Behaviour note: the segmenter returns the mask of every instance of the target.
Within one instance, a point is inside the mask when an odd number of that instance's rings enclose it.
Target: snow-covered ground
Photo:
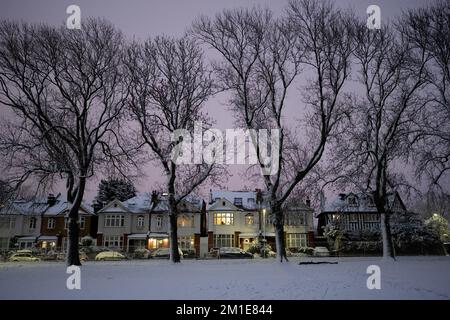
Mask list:
[[[300,261],[338,261],[338,264],[298,265],[299,259],[293,259],[288,263],[281,264],[271,260],[208,260],[204,261],[186,260],[176,265],[164,260],[153,260],[110,262],[86,262],[81,268],[81,290],[67,290],[66,285],[66,266],[62,263],[0,263],[0,299],[450,299],[450,257],[401,257],[395,262],[384,262],[379,258],[304,258]],[[366,272],[368,265],[378,265],[381,270],[381,289],[369,290],[366,285],[369,276]]]

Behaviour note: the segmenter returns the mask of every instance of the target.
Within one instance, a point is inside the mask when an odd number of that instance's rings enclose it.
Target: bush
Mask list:
[[[147,259],[149,256],[150,251],[144,248],[138,248],[140,249],[136,249],[133,254],[133,258],[138,259]]]
[[[93,245],[94,243],[94,239],[92,237],[88,236],[81,238],[81,245],[84,247],[89,247]]]

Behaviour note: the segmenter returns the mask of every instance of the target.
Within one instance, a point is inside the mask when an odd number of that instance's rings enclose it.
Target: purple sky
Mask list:
[[[66,9],[69,4],[77,4],[81,9],[82,17],[103,17],[109,20],[122,30],[126,36],[144,39],[161,34],[180,36],[196,17],[201,14],[213,15],[225,8],[240,7],[250,7],[256,5],[264,6],[271,9],[277,14],[281,13],[288,2],[284,0],[271,1],[267,0],[155,0],[131,0],[127,1],[113,0],[80,0],[76,1],[38,0],[1,0],[0,19],[19,19],[27,22],[46,23],[54,25],[62,25],[67,19]],[[356,14],[366,18],[366,7],[372,4],[380,6],[381,10],[382,22],[401,13],[404,9],[423,5],[427,1],[413,0],[387,0],[383,1],[363,0],[344,0],[335,2],[339,6],[345,8],[349,7],[353,8]],[[208,112],[217,122],[214,127],[224,129],[233,127],[233,118],[225,104],[227,100],[225,94],[209,100],[206,106]],[[162,182],[162,174],[159,168],[148,165],[147,176],[136,183],[139,191],[151,191],[156,182]],[[246,186],[253,188],[255,187],[241,176],[246,166],[234,165],[231,171],[232,175],[223,188],[236,189],[241,189]],[[298,108],[300,97],[298,90],[293,89],[287,101],[286,118],[295,118],[298,114]],[[87,189],[86,200],[91,201],[97,192],[97,181],[91,181]]]

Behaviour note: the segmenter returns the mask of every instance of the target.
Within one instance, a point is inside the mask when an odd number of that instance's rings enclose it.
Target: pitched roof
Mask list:
[[[330,212],[349,212],[347,213],[358,212],[377,213],[378,211],[375,205],[372,204],[372,196],[366,193],[340,193],[335,199],[330,202],[326,202],[321,209],[321,213]],[[401,206],[404,207],[404,205],[401,199],[397,193],[388,193],[388,204],[391,208],[394,206],[396,199],[399,201]],[[350,204],[349,199],[354,196],[357,204]]]

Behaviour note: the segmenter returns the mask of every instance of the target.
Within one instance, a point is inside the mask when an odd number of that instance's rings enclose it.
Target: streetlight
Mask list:
[[[266,242],[266,210],[265,208],[262,210],[263,214],[263,235],[264,239],[263,246],[263,258],[265,258]]]

